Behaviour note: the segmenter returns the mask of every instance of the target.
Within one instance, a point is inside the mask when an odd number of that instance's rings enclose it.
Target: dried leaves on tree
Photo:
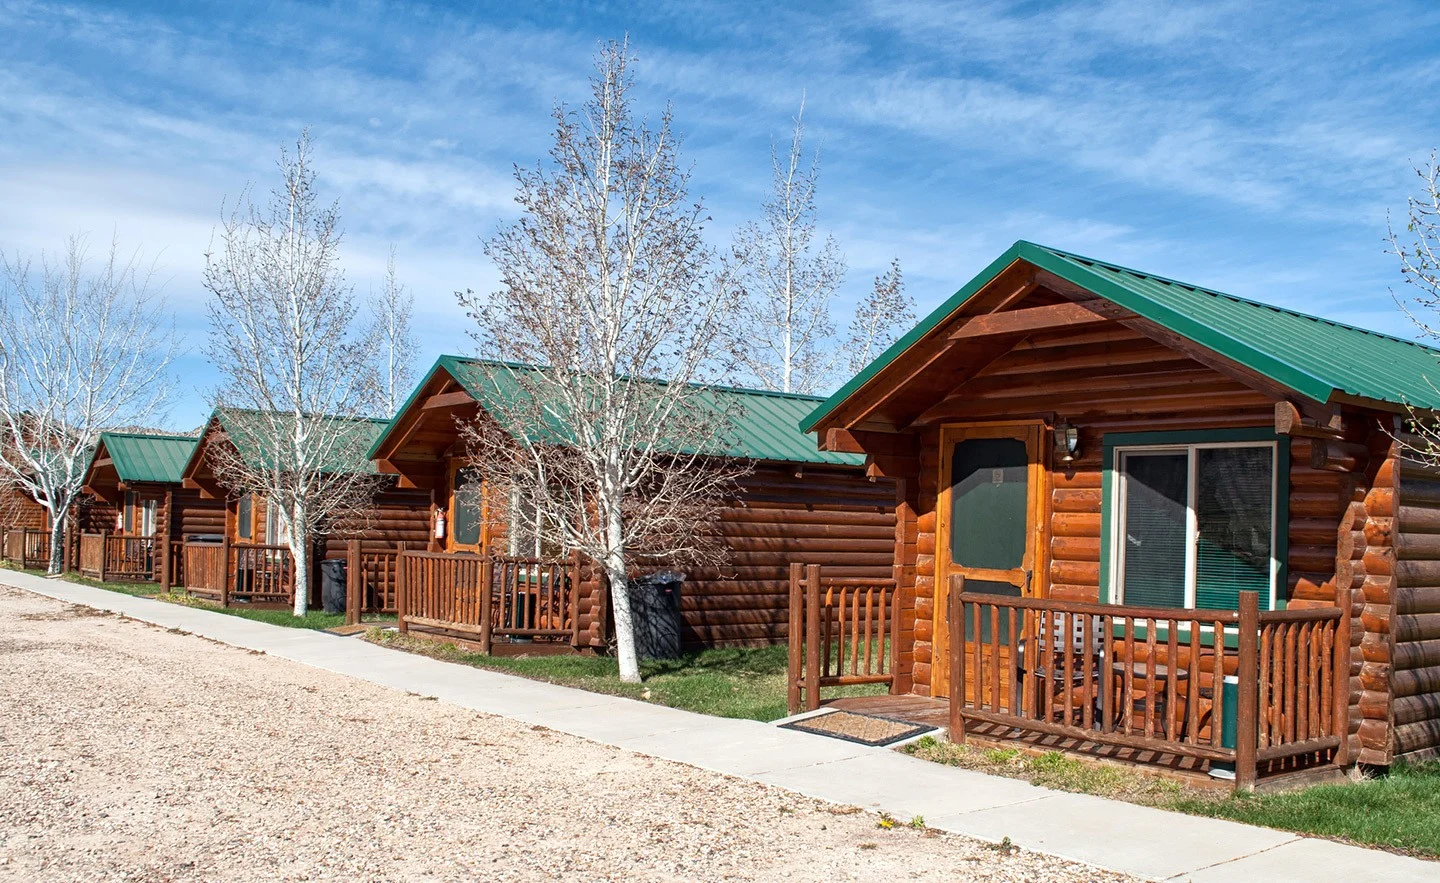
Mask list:
[[[759,220],[742,226],[733,240],[731,259],[737,285],[742,295],[735,321],[729,326],[727,339],[742,372],[764,389],[811,394],[826,388],[836,369],[831,303],[846,274],[845,260],[831,236],[817,243],[816,199],[819,165],[818,153],[808,158],[804,149],[803,104],[795,119],[788,150],[771,149],[772,183]]]
[[[148,423],[159,416],[172,390],[169,371],[176,349],[174,333],[151,279],[152,273],[137,256],[123,257],[114,241],[102,261],[91,263],[84,237],[72,237],[59,255],[40,255],[38,271],[29,259],[0,255],[0,432],[0,483],[25,493],[48,510],[51,518],[51,573],[61,569],[64,525],[78,500],[88,462],[100,432],[120,425]]]
[[[217,478],[233,495],[252,494],[276,511],[294,558],[296,585],[308,585],[311,544],[326,524],[363,524],[379,479],[362,468],[373,435],[356,431],[356,416],[371,413],[377,404],[370,338],[355,327],[356,299],[339,266],[340,226],[337,206],[318,201],[308,135],[301,135],[294,152],[283,151],[278,165],[281,181],[265,206],[257,206],[246,193],[241,206],[224,217],[216,246],[206,256],[205,285],[211,293],[208,355],[223,377],[215,400],[228,428],[240,421],[250,444],[218,444],[213,461]],[[306,591],[295,592],[296,615],[305,612]]]
[[[543,368],[507,367],[481,381],[486,417],[467,431],[484,464],[486,481],[524,498],[559,544],[594,558],[608,578],[622,679],[639,680],[629,606],[629,572],[640,560],[704,554],[704,525],[746,466],[718,455],[728,449],[733,415],[707,395],[704,384],[723,376],[721,332],[732,319],[732,297],[715,273],[702,237],[706,211],[688,194],[689,175],[677,162],[677,138],[668,108],[653,126],[635,119],[631,107],[630,59],[625,44],[610,43],[598,54],[590,99],[579,109],[556,108],[553,146],[545,163],[516,172],[521,219],[490,238],[485,249],[500,271],[501,286],[487,295],[467,293],[460,298],[477,321],[476,339],[485,354]]]

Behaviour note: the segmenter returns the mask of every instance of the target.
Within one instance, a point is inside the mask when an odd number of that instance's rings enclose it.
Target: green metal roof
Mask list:
[[[858,466],[865,464],[864,455],[819,451],[813,439],[799,429],[799,421],[821,401],[821,397],[732,387],[694,384],[701,392],[700,401],[713,402],[717,409],[734,415],[726,455],[756,460]],[[492,414],[503,414],[508,397],[525,394],[517,375],[542,369],[535,366],[450,355],[440,357],[401,408],[400,414],[409,409],[437,371],[444,370]],[[383,432],[370,449],[370,455],[374,457],[384,437]]]
[[[375,474],[376,470],[367,452],[388,426],[390,421],[375,418],[323,415],[313,419],[327,422],[330,430],[342,433],[341,441],[331,449],[336,462],[326,466],[327,471]],[[253,466],[268,467],[273,461],[267,446],[266,424],[271,415],[255,409],[223,408],[214,411],[206,423],[207,428],[217,419],[241,456]],[[290,414],[276,414],[284,420],[294,419]]]
[[[190,437],[120,432],[103,432],[99,438],[112,461],[121,482],[137,482],[180,483],[186,465],[198,442],[198,438]]]
[[[1121,306],[1313,400],[1324,403],[1337,394],[1440,411],[1440,350],[1410,341],[1168,279],[1020,240],[807,416],[802,425],[807,432],[910,347],[952,315],[964,303],[1016,260],[1023,260]]]

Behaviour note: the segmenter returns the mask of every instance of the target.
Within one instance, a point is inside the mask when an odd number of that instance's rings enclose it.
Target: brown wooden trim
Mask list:
[[[1022,567],[1014,571],[984,571],[967,569],[962,572],[973,578],[1004,580],[1021,587],[1027,597],[1034,597],[1047,580],[1042,567],[1047,565],[1045,550],[1048,544],[1048,510],[1049,484],[1044,437],[1047,424],[1039,419],[1020,421],[991,421],[942,425],[940,429],[936,519],[931,696],[945,697],[950,694],[950,672],[945,660],[952,654],[948,621],[950,586],[952,576],[950,559],[951,509],[951,456],[955,442],[973,438],[1018,438],[1026,443],[1031,462],[1026,476],[1029,484],[1029,525]]]
[[[434,410],[462,406],[474,403],[475,399],[469,392],[462,390],[434,394],[425,399],[421,405],[421,410]]]
[[[1042,331],[1077,328],[1111,321],[1079,302],[1066,302],[1057,304],[1019,309],[1010,311],[977,315],[949,335],[951,341],[971,339],[980,337],[1013,334],[1027,334]]]

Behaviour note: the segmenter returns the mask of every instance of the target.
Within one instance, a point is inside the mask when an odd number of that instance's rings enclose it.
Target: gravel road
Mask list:
[[[471,711],[0,586],[0,838],[0,879],[31,880],[905,880],[1122,880],[1090,868],[1026,853],[1005,854],[975,841],[911,829],[880,830],[873,815]]]

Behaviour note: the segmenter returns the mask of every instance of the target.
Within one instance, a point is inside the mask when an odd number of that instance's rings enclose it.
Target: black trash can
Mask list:
[[[342,614],[346,612],[347,598],[347,561],[343,559],[326,559],[321,562],[321,592],[323,611],[328,614]]]
[[[671,571],[662,571],[636,578],[630,582],[630,604],[635,631],[637,656],[641,659],[675,659],[681,655],[681,641],[682,619],[680,600],[681,585],[685,579],[685,574]]]

